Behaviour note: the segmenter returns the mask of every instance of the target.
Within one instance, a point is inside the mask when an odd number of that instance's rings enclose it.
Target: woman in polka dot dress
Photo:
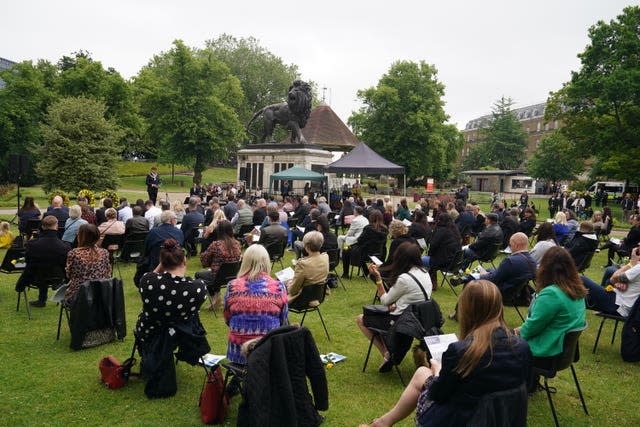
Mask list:
[[[241,353],[241,345],[247,341],[264,336],[269,331],[287,323],[288,310],[286,289],[281,282],[270,277],[271,266],[269,256],[264,246],[255,243],[245,251],[237,279],[229,283],[224,300],[224,317],[229,327],[227,357],[231,362],[246,365],[245,357]]]
[[[197,316],[199,309],[206,297],[204,282],[185,276],[186,270],[186,258],[182,249],[174,239],[168,239],[162,245],[160,255],[160,263],[154,271],[145,274],[140,281],[139,291],[143,302],[143,306],[136,325],[135,334],[138,339],[143,342],[147,339],[153,337],[166,323],[182,323],[189,322],[193,316]]]

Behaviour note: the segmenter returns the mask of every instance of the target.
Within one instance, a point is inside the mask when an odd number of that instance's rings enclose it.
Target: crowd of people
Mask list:
[[[586,308],[627,317],[640,292],[640,215],[628,215],[632,228],[621,242],[605,240],[613,220],[608,206],[588,217],[583,216],[589,205],[570,203],[562,197],[550,220],[537,224],[536,211],[526,192],[511,209],[496,200],[485,214],[461,186],[454,197],[419,201],[412,210],[404,198],[395,207],[389,197],[366,199],[352,195],[330,207],[325,197],[312,195],[262,198],[248,195],[244,188],[194,185],[187,200],[173,204],[156,198],[160,180],[153,170],[148,179],[149,200],[103,199],[95,210],[82,198],[67,209],[57,195],[43,215],[29,196],[20,213],[19,233],[26,235],[28,221],[42,217],[41,230],[25,244],[27,267],[15,286],[18,291],[33,282],[37,269],[56,265],[68,279],[64,302],[70,307],[83,281],[112,277],[112,248],[105,247],[106,235],[145,238],[135,277],[143,303],[135,330],[143,357],[152,358],[157,339],[168,323],[184,328],[187,339],[198,340],[197,350],[208,347],[198,313],[208,294],[210,310],[222,306],[228,329],[227,359],[236,364],[245,366],[252,344],[271,331],[288,323],[288,309],[299,300],[306,286],[327,282],[332,251],[342,263],[342,279],[351,278],[353,268],[372,280],[379,303],[387,307],[386,328],[390,328],[409,306],[431,300],[438,286],[437,271],[449,271],[456,259],[462,259],[451,286],[464,286],[452,317],[460,323],[460,341],[449,346],[441,361],[430,360],[430,367],[419,367],[397,404],[370,425],[390,426],[414,412],[419,425],[433,424],[436,419],[463,423],[474,414],[473,403],[486,394],[525,387],[533,393],[539,386],[531,367],[544,365],[561,352],[565,333],[584,326]],[[365,337],[379,350],[382,360],[379,372],[391,371],[394,361],[385,342],[360,314],[355,323]],[[295,253],[294,277],[284,282],[271,277],[272,262],[280,259],[287,248]],[[512,330],[504,324],[503,305],[530,301],[529,314],[521,325]],[[600,281],[582,275],[598,250],[607,250],[608,265]],[[202,268],[193,279],[186,274],[187,259],[198,255]],[[235,277],[224,284],[216,278],[226,265],[238,265]],[[506,254],[494,268],[471,271],[476,262],[493,262],[500,250]],[[148,394],[161,393],[163,378],[149,370],[149,377],[159,380]],[[42,286],[34,307],[46,306],[47,286]],[[468,402],[451,398],[457,394],[467,396]],[[158,363],[156,370],[167,369],[166,363]],[[628,257],[626,265],[615,264]],[[0,237],[10,231],[2,228]]]

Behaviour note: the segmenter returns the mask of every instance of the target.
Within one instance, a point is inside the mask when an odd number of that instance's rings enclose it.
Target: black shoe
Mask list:
[[[458,286],[463,283],[462,279],[457,277],[455,277],[450,279],[450,284],[453,286]]]
[[[383,364],[379,367],[379,372],[382,373],[390,372],[392,370],[393,366],[393,362],[390,358],[389,360],[385,360]]]
[[[341,276],[342,279],[350,279],[350,276],[348,274],[344,273]]]
[[[46,302],[40,301],[31,301],[30,300],[29,305],[33,307],[42,308],[46,306]]]

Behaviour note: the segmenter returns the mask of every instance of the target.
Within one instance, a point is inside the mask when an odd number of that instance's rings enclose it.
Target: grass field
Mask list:
[[[0,339],[3,359],[0,365],[0,425],[15,426],[75,425],[154,426],[160,425],[187,426],[199,424],[198,398],[204,377],[202,369],[181,363],[177,366],[178,393],[172,399],[148,400],[143,394],[144,383],[134,378],[125,388],[114,391],[107,389],[99,383],[98,360],[111,353],[122,360],[129,356],[134,337],[130,332],[123,341],[77,352],[69,350],[70,335],[67,326],[63,324],[60,342],[55,340],[59,308],[51,304],[43,309],[33,309],[33,320],[28,320],[24,305],[16,312],[15,275],[0,274]],[[396,400],[403,389],[395,372],[381,374],[376,371],[382,357],[377,353],[373,355],[366,372],[361,372],[368,343],[358,330],[354,320],[364,304],[370,304],[375,286],[359,277],[346,281],[347,291],[337,288],[324,302],[322,309],[332,341],[327,340],[317,315],[311,312],[304,323],[312,332],[321,353],[333,351],[347,356],[345,361],[326,371],[329,384],[330,409],[324,413],[327,426],[353,426],[370,420],[389,408]],[[638,386],[640,375],[637,365],[624,363],[619,356],[619,330],[615,345],[610,345],[612,323],[605,325],[597,353],[591,353],[599,323],[598,319],[588,312],[587,319],[589,326],[581,338],[581,359],[575,366],[591,416],[583,414],[570,371],[562,371],[551,383],[559,391],[553,396],[562,426],[640,426],[640,415],[634,406],[640,397]],[[225,354],[227,329],[220,312],[216,318],[211,312],[202,310],[201,317],[214,353]],[[122,264],[121,270],[125,285],[127,330],[131,332],[142,304],[132,281],[133,265]],[[545,395],[540,393],[529,398],[529,426],[551,426],[553,422]],[[456,299],[450,288],[441,288],[433,295],[446,315],[453,309]],[[596,256],[587,275],[599,281],[606,255],[604,250]],[[239,398],[234,398],[225,426],[235,425]],[[517,327],[520,323],[514,308],[506,308],[505,315],[509,326]],[[403,374],[408,380],[415,369],[409,355],[400,366]],[[457,332],[457,323],[448,319],[443,329],[447,332]],[[198,259],[190,259],[188,268],[191,274],[199,269]],[[290,321],[295,324],[301,317],[291,313]],[[290,262],[293,252],[286,252],[285,264]],[[412,426],[412,420],[405,420],[400,426]],[[31,290],[30,297],[35,298],[36,292]]]

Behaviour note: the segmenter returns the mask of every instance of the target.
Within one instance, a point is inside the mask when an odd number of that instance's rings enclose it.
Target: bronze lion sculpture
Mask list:
[[[305,144],[306,140],[302,134],[301,129],[305,127],[311,111],[312,94],[310,85],[300,80],[295,80],[289,89],[286,103],[269,105],[256,112],[247,125],[247,131],[256,138],[257,136],[249,130],[249,127],[261,114],[264,121],[264,128],[260,143],[264,143],[268,136],[270,143],[275,143],[273,136],[273,132],[277,124],[291,130],[291,143],[300,143]]]

